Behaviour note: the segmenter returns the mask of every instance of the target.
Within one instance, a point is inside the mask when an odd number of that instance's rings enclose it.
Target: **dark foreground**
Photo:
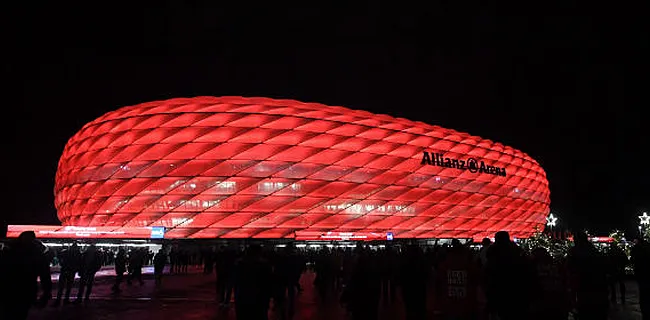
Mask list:
[[[112,277],[103,277],[98,279],[89,303],[77,305],[73,304],[31,310],[29,319],[136,319],[140,320],[149,319],[236,319],[233,304],[228,308],[220,308],[215,301],[215,275],[189,274],[187,275],[170,275],[165,278],[162,288],[155,288],[152,278],[147,278],[144,286],[125,287],[120,295],[113,295],[110,290]],[[297,296],[295,320],[310,319],[349,319],[345,311],[338,303],[336,297],[322,301],[316,294],[312,284],[315,274],[308,272],[303,275],[301,281],[304,291]],[[635,282],[628,282],[628,291],[627,304],[623,306],[619,305],[612,308],[610,319],[641,319]],[[398,300],[394,305],[381,305],[380,319],[404,319],[403,304]],[[429,303],[428,319],[436,319],[434,307],[435,303]],[[271,309],[269,313],[269,319],[279,319]]]

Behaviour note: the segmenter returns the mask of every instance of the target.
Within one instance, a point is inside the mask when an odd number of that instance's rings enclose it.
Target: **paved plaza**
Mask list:
[[[145,285],[123,286],[123,291],[118,295],[112,294],[110,288],[114,277],[104,275],[98,278],[90,302],[78,305],[73,304],[41,309],[33,309],[30,313],[29,319],[83,319],[122,320],[135,319],[139,320],[150,319],[235,319],[234,307],[226,308],[219,308],[216,302],[215,285],[215,275],[204,275],[195,271],[194,273],[182,275],[166,275],[161,288],[156,288],[151,275],[145,275]],[[323,302],[316,294],[312,284],[314,277],[314,273],[306,272],[300,280],[304,290],[297,298],[295,320],[312,319],[348,319],[344,310],[334,298]],[[612,312],[611,319],[628,319],[632,320],[641,319],[636,292],[636,285],[632,282],[628,282],[628,303],[624,306],[619,306]],[[395,305],[381,306],[380,319],[404,319],[402,303],[398,300]],[[430,307],[429,318],[436,319],[434,309]],[[270,309],[270,319],[278,319],[277,315]]]

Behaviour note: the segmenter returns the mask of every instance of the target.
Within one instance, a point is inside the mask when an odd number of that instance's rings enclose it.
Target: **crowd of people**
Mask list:
[[[477,251],[455,239],[448,245],[422,248],[413,244],[402,244],[375,250],[363,244],[353,248],[324,248],[318,251],[300,250],[290,243],[284,248],[273,248],[250,245],[243,251],[239,247],[223,246],[217,249],[207,248],[196,255],[177,247],[160,249],[151,259],[147,250],[119,250],[112,258],[116,274],[113,290],[118,295],[124,276],[128,271],[127,283],[142,282],[141,270],[145,262],[153,262],[156,285],[161,286],[164,267],[170,264],[170,273],[185,273],[189,264],[203,263],[204,274],[216,274],[216,294],[220,308],[228,308],[233,299],[237,319],[266,319],[270,305],[281,319],[290,319],[294,316],[296,295],[301,291],[300,279],[306,270],[315,274],[313,285],[318,298],[324,303],[340,302],[353,319],[377,319],[382,305],[389,306],[401,301],[407,319],[426,319],[432,312],[440,319],[554,319],[567,319],[572,312],[574,319],[607,319],[609,306],[625,303],[625,286],[626,268],[631,265],[638,285],[641,310],[645,317],[649,317],[650,283],[650,246],[640,238],[632,249],[631,259],[615,244],[604,253],[597,250],[584,234],[575,234],[574,245],[566,257],[553,257],[541,246],[528,252],[522,249],[504,232],[497,232],[494,243],[485,238]],[[42,306],[51,298],[52,287],[49,268],[52,257],[44,246],[35,240],[34,234],[26,232],[0,254],[2,283],[16,283],[17,291],[3,290],[2,305],[3,319],[24,319],[30,306],[35,303]],[[89,298],[95,274],[105,260],[100,250],[91,244],[84,252],[74,245],[58,253],[61,269],[54,305],[68,302],[76,273],[80,277],[76,303]],[[42,295],[38,298],[37,277],[40,281]]]
[[[552,257],[546,249],[539,247],[527,253],[511,240],[506,232],[497,232],[494,243],[485,238],[478,252],[454,239],[450,246],[444,245],[424,249],[415,245],[400,247],[389,247],[383,250],[371,250],[366,246],[359,246],[353,250],[329,249],[301,252],[290,246],[280,251],[265,250],[253,245],[239,258],[231,251],[221,249],[215,256],[220,300],[226,303],[230,300],[222,292],[229,292],[229,283],[234,289],[236,310],[241,319],[264,319],[270,303],[278,310],[283,318],[292,318],[294,295],[300,290],[299,279],[306,265],[316,274],[313,285],[321,300],[339,299],[353,319],[377,319],[381,304],[389,305],[401,298],[407,319],[426,319],[430,308],[442,319],[488,319],[493,316],[502,319],[567,319],[572,312],[574,319],[607,319],[610,305],[617,305],[617,290],[621,305],[625,303],[625,268],[632,265],[639,288],[641,311],[648,317],[648,284],[650,272],[650,246],[640,238],[634,246],[630,260],[620,247],[614,244],[605,252],[598,251],[585,234],[576,234],[572,248],[566,257]]]
[[[97,251],[99,255],[99,262],[102,267],[107,266],[113,266],[116,262],[115,260],[120,249],[124,248],[105,248],[97,247]],[[62,263],[64,263],[65,256],[71,247],[53,247],[48,249],[48,253],[51,257],[51,267],[62,267]],[[145,248],[140,247],[136,250],[142,250],[144,254],[144,264],[149,265],[152,263],[154,255],[152,251]]]

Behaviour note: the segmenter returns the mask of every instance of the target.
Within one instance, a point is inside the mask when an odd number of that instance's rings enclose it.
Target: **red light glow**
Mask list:
[[[222,97],[196,97],[144,103],[110,112],[86,125],[67,142],[58,166],[55,182],[55,202],[59,218],[64,226],[93,227],[118,232],[156,226],[168,228],[164,238],[288,238],[328,234],[377,234],[384,239],[389,231],[397,238],[483,238],[505,229],[515,237],[527,237],[538,227],[542,228],[549,211],[549,191],[545,173],[535,160],[520,151],[486,139],[424,123],[320,104],[262,98]],[[461,163],[474,159],[492,168],[484,172],[435,165],[439,155]],[[431,162],[422,164],[424,152],[431,153]]]

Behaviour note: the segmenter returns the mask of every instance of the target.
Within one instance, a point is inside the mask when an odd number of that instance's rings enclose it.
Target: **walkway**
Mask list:
[[[155,288],[151,275],[145,275],[145,285],[124,286],[121,295],[114,295],[109,291],[114,277],[105,276],[98,279],[90,300],[87,304],[62,306],[57,308],[50,307],[32,310],[29,319],[82,319],[86,320],[97,319],[105,320],[152,319],[235,319],[234,307],[220,310],[215,302],[215,276],[194,273],[183,275],[167,275],[161,288]],[[300,281],[305,291],[298,296],[294,320],[313,319],[347,319],[345,312],[334,298],[326,302],[321,302],[314,292],[312,284],[314,273],[305,273]],[[637,297],[636,285],[628,282],[628,304],[613,311],[610,319],[619,320],[632,320],[641,319]],[[403,319],[402,303],[398,301],[395,305],[383,307],[379,319]],[[270,320],[279,318],[270,310]],[[437,319],[431,309],[428,318]]]

